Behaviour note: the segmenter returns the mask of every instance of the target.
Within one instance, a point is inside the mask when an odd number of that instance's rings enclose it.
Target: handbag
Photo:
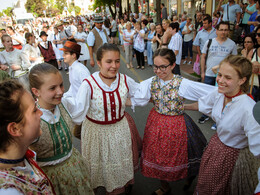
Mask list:
[[[196,60],[193,66],[193,70],[196,74],[200,75],[200,57],[197,53]]]

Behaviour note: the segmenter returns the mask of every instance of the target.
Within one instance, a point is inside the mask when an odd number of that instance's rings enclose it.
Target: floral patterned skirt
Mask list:
[[[95,194],[90,186],[90,182],[89,179],[90,179],[87,168],[81,155],[78,151],[77,149],[73,148],[73,150],[72,154],[69,159],[68,159],[63,162],[56,165],[51,166],[47,166],[41,167],[45,173],[51,181],[54,187],[56,194],[57,195],[90,195]]]
[[[201,131],[188,115],[185,114],[177,116],[169,116],[160,114],[153,109],[152,109],[148,117],[144,133],[142,154],[141,163],[141,171],[144,176],[155,178],[162,180],[173,181],[179,180],[187,177],[197,175],[199,168],[200,160],[207,142]]]
[[[260,160],[255,158],[251,153],[248,148],[238,149],[227,146],[221,142],[217,134],[212,136],[212,137],[202,157],[198,180],[196,190],[194,194],[209,194],[213,195],[222,194],[228,195],[230,194],[239,195],[250,194],[254,194],[254,190],[258,184],[257,171],[260,164]]]
[[[91,181],[91,187],[94,189],[98,187],[105,187],[106,191],[110,193],[115,191],[119,192],[124,189],[125,184],[133,183],[134,175],[133,155],[132,148],[132,144],[130,128],[126,116],[122,120],[114,124],[103,125],[94,123],[90,121],[86,118],[84,121],[82,126],[81,141],[82,154],[84,158],[90,173]]]

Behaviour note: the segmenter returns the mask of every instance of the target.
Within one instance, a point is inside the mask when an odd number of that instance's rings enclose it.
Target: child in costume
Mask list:
[[[249,87],[249,79],[252,73],[252,63],[247,59],[243,57],[230,55],[221,62],[217,78],[218,89],[204,97],[200,98],[198,102],[190,105],[185,105],[185,109],[197,110],[211,117],[217,123],[217,133],[213,135],[202,157],[197,186],[196,193],[201,194],[253,194],[258,182],[257,171],[260,165],[260,161],[254,157],[260,157],[260,126],[254,118],[252,112],[255,102],[246,93]]]
[[[41,128],[43,132],[41,136],[31,147],[37,154],[37,161],[53,183],[56,193],[64,195],[65,194],[71,195],[72,194],[93,194],[93,191],[90,186],[87,167],[80,153],[72,145],[72,132],[74,125],[68,110],[66,102],[62,102],[62,98],[64,91],[63,81],[60,72],[53,66],[46,63],[35,65],[30,71],[29,78],[31,90],[38,100],[37,103],[37,107],[44,113],[41,117]]]
[[[141,159],[141,171],[144,176],[154,178],[160,179],[161,183],[161,187],[152,194],[168,194],[171,190],[168,181],[175,181],[188,178],[187,182],[183,189],[187,190],[190,186],[193,180],[198,173],[202,154],[207,142],[204,136],[197,125],[193,121],[184,111],[184,98],[196,100],[215,88],[201,83],[191,81],[173,73],[175,65],[175,55],[173,51],[169,49],[160,49],[155,52],[153,59],[154,61],[153,69],[156,75],[140,83],[140,86],[132,99],[132,106],[144,106],[151,100],[155,107],[150,111],[145,128],[143,140],[143,147]]]
[[[41,194],[50,195],[55,194],[54,190],[48,178],[40,168],[34,159],[35,153],[27,148],[41,135],[42,132],[40,128],[40,118],[42,113],[36,106],[33,98],[29,92],[22,87],[23,86],[16,81],[12,80],[8,80],[0,83],[0,159],[0,194],[10,194],[14,195],[27,194]]]

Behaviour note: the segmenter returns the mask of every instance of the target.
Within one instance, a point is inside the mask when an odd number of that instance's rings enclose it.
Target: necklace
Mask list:
[[[112,77],[108,77],[104,76],[100,71],[100,74],[103,78],[108,79],[115,79],[116,77],[117,76]]]
[[[7,164],[17,164],[23,161],[24,161],[25,157],[20,158],[22,159],[9,160],[11,159],[4,159],[0,158],[0,163]]]
[[[236,95],[232,96],[228,96],[224,94],[226,98],[232,99],[233,98],[238,96],[242,93],[241,89]]]

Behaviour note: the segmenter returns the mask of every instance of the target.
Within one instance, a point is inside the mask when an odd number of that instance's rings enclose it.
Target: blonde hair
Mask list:
[[[172,23],[171,22],[170,20],[165,19],[164,18],[162,22],[164,22],[168,24]]]
[[[252,74],[252,65],[251,61],[250,61],[246,58],[242,56],[229,55],[229,56],[224,59],[220,64],[219,63],[220,68],[223,63],[227,63],[234,68],[236,72],[237,72],[240,79],[246,78],[246,80],[241,86],[241,90],[246,94],[249,88],[249,80]]]

